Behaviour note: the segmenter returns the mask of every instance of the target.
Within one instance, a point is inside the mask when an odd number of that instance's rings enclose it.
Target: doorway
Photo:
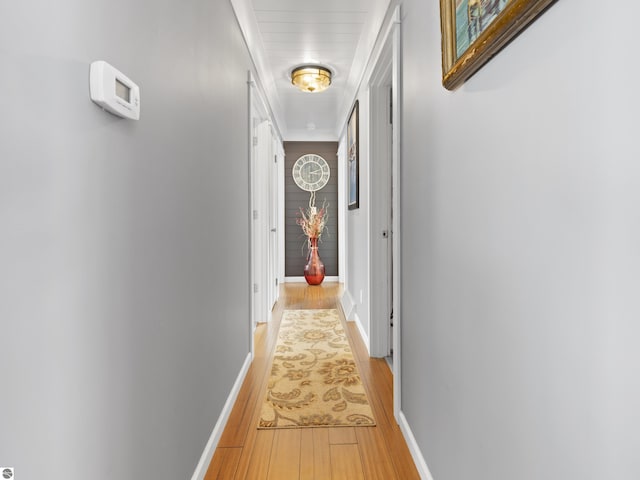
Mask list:
[[[401,402],[401,365],[400,266],[400,219],[398,213],[400,209],[400,110],[400,10],[396,8],[377,56],[369,83],[370,119],[370,228],[369,232],[370,250],[370,356],[388,358],[393,373],[394,385],[394,413],[398,418]]]
[[[251,228],[251,283],[250,287],[251,309],[251,333],[255,330],[257,324],[271,320],[272,310],[278,298],[278,286],[280,275],[280,225],[279,166],[278,159],[282,160],[282,145],[272,124],[269,120],[268,110],[250,73],[249,78],[250,118],[250,198],[251,212],[250,216]]]
[[[387,64],[375,80],[376,84],[370,87],[371,121],[371,133],[372,145],[370,178],[371,198],[370,242],[371,246],[370,274],[371,306],[371,356],[376,357],[386,357],[393,361],[393,315],[394,311],[393,298],[393,246],[394,240],[393,223],[393,211],[392,136],[393,128],[391,110],[392,87],[391,82],[391,65]]]

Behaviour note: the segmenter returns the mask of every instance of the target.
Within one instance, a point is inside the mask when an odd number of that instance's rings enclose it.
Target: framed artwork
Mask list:
[[[556,0],[440,0],[442,43],[443,85],[451,91],[463,83],[478,70],[529,24],[533,21]]]
[[[359,103],[357,100],[350,114],[347,126],[347,154],[348,176],[348,210],[359,209]]]

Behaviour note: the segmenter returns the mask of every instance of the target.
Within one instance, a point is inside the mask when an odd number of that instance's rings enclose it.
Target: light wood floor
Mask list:
[[[278,480],[314,479],[348,480],[369,479],[392,480],[420,479],[400,430],[394,419],[392,401],[392,375],[384,359],[370,359],[354,323],[348,321],[347,332],[362,379],[370,399],[377,427],[302,428],[298,429],[258,430],[257,425],[283,309],[336,308],[341,290],[337,283],[327,283],[313,287],[298,283],[282,285],[280,300],[274,310],[273,321],[269,324],[259,324],[255,334],[255,356],[207,472],[205,480],[223,479]]]

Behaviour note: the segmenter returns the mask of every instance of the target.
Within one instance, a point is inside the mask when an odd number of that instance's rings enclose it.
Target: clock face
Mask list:
[[[294,164],[292,172],[295,183],[303,190],[311,192],[322,189],[327,183],[330,177],[330,169],[326,161],[318,155],[312,154],[305,154],[298,159]]]

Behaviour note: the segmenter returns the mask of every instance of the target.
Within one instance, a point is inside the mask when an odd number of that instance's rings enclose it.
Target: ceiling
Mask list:
[[[257,70],[260,83],[264,91],[275,121],[284,141],[336,141],[339,136],[355,97],[362,76],[389,4],[391,0],[231,0]],[[291,84],[289,74],[294,67],[306,63],[318,63],[329,67],[334,74],[331,87],[320,93],[307,93],[299,91]]]

